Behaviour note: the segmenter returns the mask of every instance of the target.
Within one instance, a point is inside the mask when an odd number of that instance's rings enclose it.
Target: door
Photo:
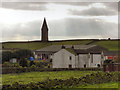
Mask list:
[[[72,67],[71,63],[70,65],[69,63],[69,69],[73,68]]]

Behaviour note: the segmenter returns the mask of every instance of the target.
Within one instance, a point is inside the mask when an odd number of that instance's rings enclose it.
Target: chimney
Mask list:
[[[72,45],[72,49],[74,49],[74,45]]]
[[[63,44],[61,48],[64,49],[65,49],[65,46]]]

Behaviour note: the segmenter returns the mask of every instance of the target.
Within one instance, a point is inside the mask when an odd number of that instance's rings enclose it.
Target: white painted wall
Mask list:
[[[89,59],[88,54],[79,54],[78,59],[78,67],[80,68],[84,68],[84,64],[86,64],[86,67],[89,67]]]
[[[102,62],[101,54],[93,54],[93,63],[90,63],[90,67],[98,67],[97,64],[100,64],[101,67],[101,60]]]
[[[69,68],[69,64],[73,65],[72,66],[72,68],[84,68],[85,63],[86,65],[86,67],[99,67],[96,65],[100,64],[101,67],[102,58],[101,57],[102,54],[93,54],[93,58],[93,62],[91,62],[92,57],[91,56],[92,54],[80,54],[76,56],[73,54],[64,49],[61,49],[61,50],[55,53],[54,54],[52,57],[53,61],[52,59],[52,67],[55,68]],[[69,59],[70,55],[72,58],[72,60]]]
[[[84,68],[85,63],[86,65],[86,67],[99,67],[96,65],[100,64],[101,67],[101,60],[102,62],[101,54],[93,54],[93,62],[91,62],[92,58],[91,54],[92,55],[91,53],[89,58],[89,54],[79,54],[78,61],[78,67],[80,68]]]
[[[69,68],[69,64],[71,64],[73,69],[74,68],[75,68],[76,65],[75,60],[75,55],[71,53],[64,49],[61,49],[61,50],[55,53],[54,54],[52,63],[52,67],[55,68]],[[72,59],[70,60],[69,58],[71,55]]]

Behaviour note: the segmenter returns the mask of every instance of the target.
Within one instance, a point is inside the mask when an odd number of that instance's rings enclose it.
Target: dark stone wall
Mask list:
[[[107,72],[120,71],[120,63],[115,63],[111,64],[107,64],[103,65],[103,71],[106,72]]]

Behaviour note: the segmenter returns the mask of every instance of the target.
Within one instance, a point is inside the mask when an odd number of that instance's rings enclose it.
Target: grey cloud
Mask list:
[[[118,11],[118,2],[111,2],[107,3],[103,3],[107,8],[111,10],[111,9],[117,11]]]
[[[94,19],[73,19],[71,18],[70,20],[70,18],[66,20],[66,35],[69,36],[81,36],[85,37],[83,36],[95,35],[99,35],[103,37],[103,38],[108,37],[112,37],[117,38],[117,33],[118,31],[117,24],[113,23],[105,22],[101,20],[101,22],[98,18],[99,21],[98,21]]]
[[[48,3],[39,2],[41,3],[37,2],[3,2],[2,4],[2,8],[12,9],[19,10],[42,10],[40,11],[44,10],[48,10],[47,9],[45,5]]]
[[[64,36],[68,37],[69,35],[69,37],[76,36],[76,37],[78,36],[82,37],[86,36],[86,37],[90,38],[89,36],[99,35],[104,38],[108,37],[113,38],[117,38],[118,31],[117,26],[117,24],[113,23],[105,22],[99,19],[95,20],[97,19],[87,19],[75,18],[77,19],[73,18],[66,18],[68,19],[54,20],[48,21],[47,19],[47,23],[49,28],[49,36],[53,36],[51,37],[58,36]],[[37,21],[30,22],[22,24],[22,23],[17,24],[13,26],[9,26],[0,24],[3,31],[3,38],[11,39],[12,38],[16,39],[16,35],[18,35],[20,37],[25,37],[24,39],[28,40],[28,39],[30,40],[35,39],[39,39],[34,37],[40,37],[41,35],[41,31],[40,33],[41,29],[40,31],[42,25],[42,21],[41,20],[37,20]]]
[[[74,10],[69,9],[69,14],[76,15],[81,16],[79,15],[85,16],[83,15],[88,16],[106,16],[117,15],[117,12],[113,10],[102,8],[96,8],[92,7],[92,8],[85,10],[82,11]]]
[[[40,34],[40,28],[42,23],[39,19],[38,21],[35,21],[22,24],[24,23],[20,23],[12,26],[3,25],[1,26],[2,30],[1,28],[2,32],[2,34],[3,38],[7,38],[5,37],[12,38],[12,37],[16,38],[16,35],[22,36],[29,37],[29,39],[32,39],[33,36],[38,36],[39,38]]]
[[[77,6],[87,6],[93,3],[89,2],[55,2],[53,3],[58,4],[68,5]]]

